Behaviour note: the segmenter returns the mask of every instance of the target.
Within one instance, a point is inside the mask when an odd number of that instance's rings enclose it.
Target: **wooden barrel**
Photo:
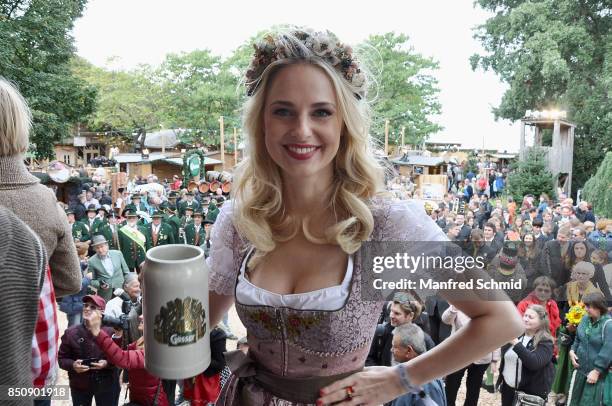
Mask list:
[[[198,188],[198,184],[194,181],[190,181],[187,188],[189,190],[187,191],[193,192]]]
[[[210,187],[209,188],[212,193],[216,192],[218,188],[222,186],[221,185],[218,181],[215,180],[210,183]]]
[[[231,173],[229,172],[224,171],[220,173],[217,180],[218,180],[222,183],[232,182],[232,177],[233,177]]]
[[[232,185],[232,182],[224,182],[222,185],[222,189],[223,193],[230,193]]]
[[[220,172],[216,171],[207,171],[206,174],[206,179],[207,181],[213,183],[211,182],[217,181],[220,175]]]
[[[207,182],[203,182],[205,181],[201,182],[198,188],[200,192],[201,193],[205,194],[206,192],[207,194],[210,188],[210,184]]]

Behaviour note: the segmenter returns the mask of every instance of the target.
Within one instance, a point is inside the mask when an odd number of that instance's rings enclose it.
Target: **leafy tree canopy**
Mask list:
[[[608,218],[612,218],[612,152],[608,152],[596,173],[596,174],[587,181],[584,187],[584,199],[593,204],[594,211],[597,215]]]
[[[33,126],[30,138],[35,155],[40,158],[50,158],[54,157],[53,144],[65,137],[70,136],[74,124],[85,120],[94,111],[95,88],[86,84],[83,80],[73,75],[68,62],[74,54],[73,39],[69,34],[74,22],[82,13],[86,0],[0,0],[0,74],[17,85],[32,110]]]
[[[577,124],[574,148],[573,183],[575,191],[593,174],[612,144],[612,101],[609,95],[612,88],[612,13],[609,1],[588,0],[477,0],[480,7],[495,14],[482,25],[476,28],[475,37],[483,44],[485,54],[471,56],[472,69],[479,67],[496,72],[510,87],[505,93],[500,104],[494,111],[496,117],[517,120],[528,110],[557,108],[568,111],[569,119]]]
[[[528,194],[536,196],[545,193],[552,198],[556,195],[554,185],[554,179],[552,174],[547,168],[547,158],[545,152],[538,148],[530,148],[527,152],[526,159],[514,163],[507,180],[507,189],[509,194],[518,202],[522,201],[523,197]]]
[[[382,64],[380,72],[374,72],[377,84],[373,89],[373,123],[371,131],[380,141],[384,143],[384,122],[389,119],[391,130],[395,133],[395,138],[390,134],[391,141],[399,145],[401,128],[405,126],[405,139],[407,143],[419,144],[432,134],[439,131],[443,128],[431,120],[434,116],[440,114],[441,106],[437,98],[439,91],[437,87],[437,81],[431,74],[440,66],[433,59],[425,57],[415,52],[409,44],[409,38],[405,35],[391,32],[379,35],[371,35],[358,49],[364,50],[371,65],[376,60],[375,55],[379,57]],[[376,67],[370,66],[370,70]]]

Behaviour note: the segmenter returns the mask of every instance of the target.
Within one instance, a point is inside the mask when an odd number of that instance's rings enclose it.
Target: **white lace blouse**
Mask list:
[[[276,307],[285,307],[303,310],[318,310],[333,311],[341,309],[348,298],[351,280],[353,272],[353,259],[351,254],[349,257],[346,271],[342,284],[313,291],[295,294],[280,294],[268,291],[255,285],[250,282],[246,273],[246,264],[253,250],[253,247],[249,252],[245,257],[242,263],[238,277],[238,283],[236,289],[236,300],[240,303],[246,305],[262,305]]]

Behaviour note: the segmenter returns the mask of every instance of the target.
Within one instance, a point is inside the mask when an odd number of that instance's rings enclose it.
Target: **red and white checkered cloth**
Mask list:
[[[33,385],[36,387],[42,387],[48,384],[53,384],[56,376],[58,357],[58,350],[59,330],[57,320],[57,315],[56,300],[51,277],[50,267],[47,266],[42,289],[41,290],[38,308],[38,316],[32,341],[32,363],[31,368],[33,379]]]

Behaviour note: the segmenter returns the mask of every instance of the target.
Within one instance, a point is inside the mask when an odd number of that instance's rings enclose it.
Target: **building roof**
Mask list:
[[[183,164],[183,159],[179,157],[172,157],[167,154],[163,154],[159,152],[153,152],[149,154],[149,159],[143,160],[141,153],[122,153],[117,155],[113,158],[119,163],[145,163],[157,161],[162,160],[172,164],[182,166]],[[205,157],[204,165],[217,165],[223,163],[219,160],[213,159],[214,158]]]
[[[163,138],[165,148],[173,148],[180,143],[178,136],[185,130],[179,129],[166,129],[155,132],[147,133],[145,143],[145,147],[149,148],[153,148],[162,149],[162,136]]]
[[[447,163],[445,161],[442,157],[436,156],[429,156],[415,155],[405,154],[401,157],[390,161],[394,164],[403,165],[431,166],[439,166]]]

